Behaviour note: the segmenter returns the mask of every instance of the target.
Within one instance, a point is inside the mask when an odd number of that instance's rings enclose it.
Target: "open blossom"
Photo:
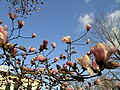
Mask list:
[[[42,55],[38,55],[36,59],[42,62],[45,60],[44,56]]]
[[[71,41],[71,37],[69,36],[63,36],[62,39],[63,42],[70,43]]]
[[[84,55],[86,56],[83,56],[79,58],[76,59],[76,60],[83,68],[87,69],[91,76],[95,75],[94,74],[93,70],[90,68],[90,59],[88,55]]]
[[[106,64],[112,54],[117,51],[116,47],[111,46],[113,47],[109,47],[106,45],[101,43],[97,43],[96,45],[90,48],[91,52],[95,57],[97,64],[101,63],[99,62],[104,62],[102,63]]]
[[[5,44],[7,41],[8,37],[8,33],[6,27],[4,30],[4,27],[0,25],[0,43]]]
[[[99,72],[100,70],[100,69],[95,60],[92,60],[92,68],[93,68],[95,72]]]

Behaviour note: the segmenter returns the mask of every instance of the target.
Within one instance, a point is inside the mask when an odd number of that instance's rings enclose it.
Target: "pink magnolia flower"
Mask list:
[[[44,56],[42,55],[38,55],[36,59],[42,62],[45,60]]]
[[[64,90],[74,90],[73,86],[69,86]]]
[[[117,51],[116,47],[112,47],[114,46],[110,47],[106,45],[101,43],[97,43],[96,45],[90,48],[91,52],[95,57],[97,64],[99,65],[100,62],[103,62],[103,64],[106,64],[112,54]]]
[[[87,69],[91,76],[95,75],[94,74],[93,70],[90,68],[90,59],[88,55],[84,55],[86,56],[83,56],[79,58],[76,59],[76,60],[81,66],[82,67],[86,69]]]
[[[94,71],[95,72],[99,72],[100,70],[100,69],[95,60],[92,60],[92,67]]]
[[[71,41],[71,37],[69,36],[63,36],[62,39],[63,42],[70,43]]]
[[[4,29],[3,26],[0,25],[0,43],[5,44],[6,43],[8,38],[8,34],[7,29]]]
[[[71,67],[74,67],[74,62],[70,61],[67,61],[66,64]]]

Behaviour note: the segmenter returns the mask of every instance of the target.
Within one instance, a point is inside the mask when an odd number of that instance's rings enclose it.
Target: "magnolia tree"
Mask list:
[[[74,46],[78,45],[82,45],[78,42],[85,36],[86,36],[89,31],[91,27],[90,25],[86,25],[86,29],[85,33],[81,36],[74,40],[69,36],[65,36],[61,37],[63,44],[67,46],[65,50],[65,52],[60,52],[60,53],[59,57],[53,56],[55,57],[54,59],[50,59],[50,55],[54,51],[56,47],[56,43],[54,42],[50,44],[48,43],[49,41],[43,39],[42,43],[39,47],[38,49],[31,47],[30,46],[28,51],[25,46],[19,45],[15,43],[12,42],[15,40],[19,40],[19,38],[28,39],[33,39],[37,36],[34,32],[30,37],[25,37],[21,35],[22,29],[26,23],[22,20],[15,20],[19,18],[17,15],[22,13],[22,15],[23,15],[28,12],[20,7],[18,8],[14,8],[19,5],[23,5],[23,7],[26,7],[26,3],[29,7],[30,4],[25,0],[21,0],[21,3],[17,0],[7,0],[9,1],[13,1],[12,4],[13,6],[10,8],[11,10],[16,9],[21,11],[19,13],[12,11],[8,13],[8,15],[10,19],[12,28],[8,29],[9,28],[7,25],[5,26],[2,25],[2,21],[1,19],[0,32],[0,43],[1,51],[0,55],[1,63],[0,65],[5,65],[9,66],[13,68],[12,73],[8,68],[8,72],[1,72],[1,75],[4,81],[6,81],[6,90],[10,90],[10,84],[11,84],[10,80],[14,81],[14,90],[25,89],[30,90],[32,89],[31,85],[36,81],[37,81],[36,90],[40,90],[43,88],[49,89],[49,90],[53,89],[70,90],[74,90],[74,88],[73,87],[68,85],[69,80],[70,81],[74,81],[83,82],[91,78],[97,77],[102,75],[102,71],[105,69],[114,69],[120,66],[120,64],[114,61],[109,61],[111,55],[117,51],[117,48],[113,46],[109,46],[105,44],[101,43],[98,42],[95,46],[90,46],[90,51],[86,51],[86,55],[72,59],[71,56],[77,53],[77,50],[74,49]],[[27,82],[27,86],[23,86],[25,87],[23,88],[20,87],[25,83],[21,79],[25,79],[29,82]],[[102,82],[98,79],[94,81],[94,85],[98,85]],[[48,45],[51,45],[52,50],[50,52],[48,49]],[[28,66],[26,63],[27,58],[31,58],[29,62]],[[13,73],[18,78],[10,77]],[[37,0],[31,0],[33,4],[37,2]],[[19,31],[17,35],[13,35],[15,31]],[[56,62],[61,62],[65,64],[61,65]],[[87,44],[89,44],[90,40],[88,39],[86,43]],[[43,52],[45,51],[49,52],[46,54]],[[82,87],[80,87],[79,90],[82,90]],[[90,82],[88,86],[92,85]],[[57,67],[52,67],[54,65]],[[17,27],[15,27],[16,25],[17,23]],[[43,4],[43,2],[40,3]],[[30,57],[32,56],[33,58]]]

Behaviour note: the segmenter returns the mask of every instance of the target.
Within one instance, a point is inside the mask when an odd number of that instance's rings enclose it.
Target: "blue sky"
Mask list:
[[[116,12],[114,11],[118,11],[119,17],[120,13],[120,0],[43,0],[44,4],[39,7],[41,8],[40,12],[36,13],[36,12],[32,14],[33,15],[27,17],[27,19],[22,19],[25,21],[25,25],[22,30],[22,34],[26,36],[28,35],[29,36],[33,32],[37,34],[37,38],[33,40],[26,40],[20,39],[17,43],[21,45],[26,45],[26,47],[33,46],[37,48],[39,47],[39,46],[42,42],[42,40],[46,39],[49,41],[49,45],[51,42],[55,42],[57,43],[57,47],[55,51],[52,56],[52,57],[59,56],[60,53],[63,53],[66,46],[65,45],[61,40],[62,36],[69,35],[70,35],[72,39],[74,39],[76,38],[78,34],[83,34],[85,29],[84,27],[85,27],[84,25],[90,22],[90,17],[91,15],[94,19],[94,15],[99,13],[99,10],[105,10],[103,11],[107,14],[105,15],[111,15],[109,14]],[[8,6],[4,3],[0,3],[0,19],[2,19],[4,23],[3,24],[3,25],[7,24],[9,27],[10,29],[10,21],[7,14],[7,10]],[[86,46],[80,46],[77,48],[75,48],[79,51],[78,55],[80,56],[83,55],[88,51],[89,51],[90,46],[88,45]]]

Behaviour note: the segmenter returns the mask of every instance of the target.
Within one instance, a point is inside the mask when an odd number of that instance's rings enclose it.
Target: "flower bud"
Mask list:
[[[31,61],[32,66],[33,65],[35,64],[35,60],[33,58]]]
[[[67,69],[67,64],[63,64],[63,68],[66,69]]]
[[[52,42],[51,45],[53,48],[53,49],[56,48],[56,43],[54,42]]]
[[[87,39],[86,44],[89,44],[90,43],[90,39]]]
[[[45,59],[43,55],[38,55],[36,59],[42,62],[44,62],[44,58]]]
[[[60,60],[63,59],[64,59],[65,61],[66,57],[64,54],[60,54],[60,58],[59,56]]]
[[[0,22],[1,25],[3,23],[1,19]]]
[[[9,16],[11,20],[14,20],[16,18],[16,14],[14,13],[10,13],[12,12],[8,13]]]
[[[100,85],[101,84],[101,80],[100,79],[96,79],[94,82],[95,85]]]
[[[91,25],[89,24],[86,25],[86,30],[89,31],[91,27]]]
[[[43,50],[44,49],[42,44],[41,44],[39,49],[41,53]]]
[[[67,61],[66,64],[71,67],[75,66],[74,65],[74,62],[70,61]]]
[[[36,38],[38,36],[34,33],[32,33],[32,38]]]
[[[29,52],[35,52],[35,48],[33,47],[29,47]]]
[[[67,43],[71,43],[71,37],[69,36],[63,36],[62,39],[62,41]]]
[[[48,41],[46,40],[44,40],[43,43],[43,45],[47,46],[48,45]]]
[[[56,57],[54,58],[54,62],[56,62],[60,59],[57,57]]]
[[[24,26],[25,22],[21,20],[18,20],[18,28],[22,28]]]

